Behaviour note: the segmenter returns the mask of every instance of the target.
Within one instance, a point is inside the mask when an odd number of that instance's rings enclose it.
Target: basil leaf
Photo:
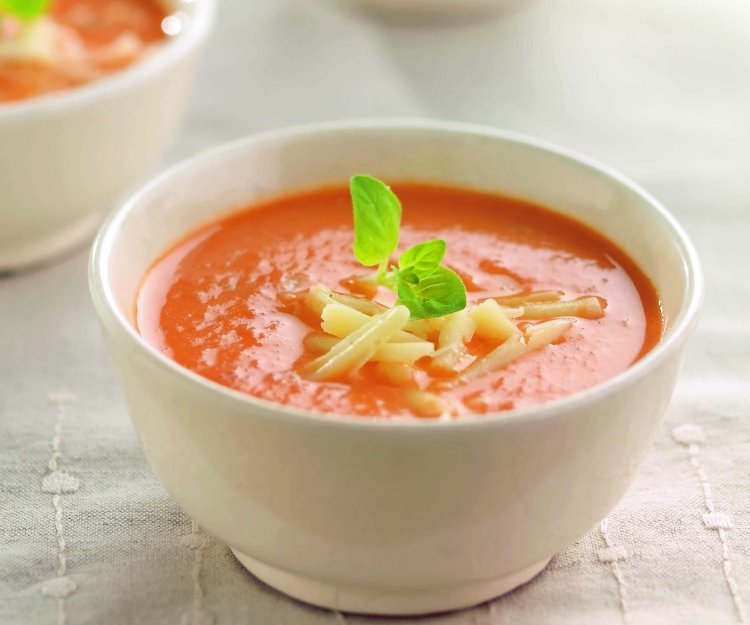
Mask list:
[[[427,241],[414,246],[399,256],[397,268],[390,269],[388,261],[398,246],[402,209],[400,201],[387,185],[376,178],[366,175],[356,175],[350,179],[350,190],[353,206],[355,234],[354,253],[359,262],[366,266],[380,265],[375,278],[378,284],[397,291],[399,304],[407,305],[413,319],[419,319],[443,316],[465,309],[467,300],[465,287],[459,276],[449,269],[441,266],[447,246],[445,241],[438,239]]]
[[[373,177],[365,175],[357,175],[350,179],[350,191],[353,204],[355,236],[354,253],[359,262],[365,266],[371,266],[386,263],[396,248],[398,243],[402,209],[400,201],[387,185]]]
[[[0,13],[7,13],[24,20],[32,20],[42,15],[48,8],[51,0],[0,0]]]
[[[418,277],[416,281],[410,279],[416,274],[407,271],[405,275],[399,272],[399,279],[397,287],[398,303],[407,306],[411,313],[412,318],[417,319],[439,317],[463,310],[467,303],[465,287],[460,277],[453,271],[445,267],[437,267],[432,273],[423,277]]]
[[[421,243],[411,248],[402,254],[398,260],[398,265],[401,270],[412,269],[419,275],[427,275],[439,267],[445,255],[447,246],[446,241],[437,239]]]

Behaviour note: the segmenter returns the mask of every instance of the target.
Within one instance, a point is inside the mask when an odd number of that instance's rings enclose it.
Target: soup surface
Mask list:
[[[303,371],[317,354],[306,346],[305,338],[320,332],[320,317],[290,314],[287,295],[321,283],[345,292],[350,276],[364,273],[352,254],[352,209],[346,187],[320,189],[259,204],[196,231],[160,258],[145,276],[136,303],[137,327],[147,341],[182,365],[218,383],[263,399],[315,412],[387,417],[407,417],[415,414],[407,389],[384,380],[370,362],[345,380],[313,381]],[[567,300],[594,295],[606,304],[605,314],[596,319],[575,317],[563,338],[502,368],[460,385],[431,376],[427,360],[417,361],[411,387],[436,392],[449,404],[451,418],[534,405],[584,390],[623,371],[655,345],[663,332],[660,305],[654,288],[637,266],[615,245],[584,225],[526,202],[467,190],[408,183],[393,186],[404,207],[399,251],[426,239],[443,238],[448,244],[445,263],[463,278],[470,306],[487,298],[540,291],[558,292]],[[494,347],[476,336],[468,343],[461,362],[468,365]],[[395,294],[380,288],[374,298],[386,305],[394,304]]]
[[[47,14],[31,23],[25,24],[10,17],[0,18],[0,102],[24,99],[81,85],[128,66],[146,53],[152,45],[166,37],[164,26],[167,14],[159,0],[54,0]]]

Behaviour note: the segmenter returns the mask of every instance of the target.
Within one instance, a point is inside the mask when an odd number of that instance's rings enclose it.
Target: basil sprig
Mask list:
[[[47,10],[50,4],[50,0],[0,0],[0,18],[3,15],[11,15],[19,19],[26,21],[34,20],[44,14]]]
[[[371,176],[357,175],[350,179],[350,191],[353,204],[355,233],[354,252],[358,261],[365,266],[378,266],[376,282],[397,292],[398,303],[409,308],[412,318],[419,319],[438,317],[463,310],[466,306],[466,289],[460,277],[449,268],[442,266],[447,247],[445,241],[437,239],[418,244],[401,254],[395,267],[390,265],[390,259],[398,246],[402,209],[399,199],[385,183]]]

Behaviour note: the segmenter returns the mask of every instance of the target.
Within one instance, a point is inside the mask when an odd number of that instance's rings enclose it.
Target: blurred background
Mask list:
[[[700,175],[700,185],[669,205],[678,212],[706,203],[714,205],[717,188],[725,196],[748,169],[750,156],[741,146],[749,144],[750,50],[747,34],[750,12],[747,4],[730,1],[666,0],[509,0],[497,14],[467,15],[459,11],[442,19],[425,20],[354,10],[355,1],[222,0],[217,30],[210,45],[185,131],[172,152],[175,157],[242,134],[297,123],[363,117],[418,116],[483,123],[539,136],[583,152],[619,168],[656,192],[678,193],[687,180]]]
[[[734,571],[742,592],[750,601],[750,500],[746,469],[723,462],[721,449],[750,450],[747,391],[750,378],[750,335],[747,324],[750,254],[750,2],[727,0],[514,0],[493,14],[457,14],[426,19],[361,11],[345,0],[221,0],[216,30],[209,42],[183,127],[166,160],[170,164],[216,144],[264,130],[310,122],[373,117],[422,117],[473,122],[530,134],[587,154],[629,175],[663,201],[687,229],[703,258],[708,286],[706,310],[673,405],[632,491],[614,513],[610,533],[616,544],[640,535],[632,554],[638,570],[629,593],[637,623],[739,623],[720,571],[721,561],[713,534],[679,568],[702,574],[699,585],[685,589],[656,565],[685,557],[675,543],[686,526],[700,530],[701,494],[696,487],[693,515],[686,517],[670,498],[669,483],[692,478],[685,450],[671,439],[672,428],[687,417],[704,426],[716,453],[704,461],[719,498],[735,518]],[[7,414],[17,416],[7,433],[28,452],[23,468],[0,445],[0,466],[14,467],[4,477],[3,489],[28,504],[28,512],[17,518],[5,553],[10,563],[54,558],[54,532],[47,503],[34,490],[46,458],[55,416],[43,394],[46,389],[66,388],[82,399],[66,425],[65,452],[85,485],[68,507],[71,568],[91,576],[69,600],[70,623],[176,623],[190,599],[192,554],[178,541],[192,526],[152,476],[138,447],[107,360],[86,287],[87,250],[82,249],[51,266],[0,281],[1,345],[0,392]],[[591,583],[614,583],[593,555],[601,538],[593,535],[560,555],[537,582],[503,599],[494,618],[485,609],[427,620],[423,623],[603,623],[602,614],[620,622],[611,594],[590,595]],[[334,616],[287,600],[246,577],[222,545],[212,543],[205,552],[203,579],[208,603],[216,608],[222,623],[252,622],[274,625],[335,622]],[[42,600],[34,580],[16,576],[0,583],[0,598],[13,596],[13,609],[29,614],[31,622],[54,622],[54,602]],[[556,571],[573,567],[583,572],[563,586],[555,582]],[[93,518],[109,539],[99,545],[87,540]],[[106,474],[81,469],[96,461],[107,467]],[[650,531],[657,521],[675,529],[663,534]],[[350,622],[374,623],[388,620],[351,618]],[[656,597],[663,599],[662,607],[647,603]],[[44,292],[46,306],[33,306]],[[211,623],[207,621],[183,620],[184,625]]]

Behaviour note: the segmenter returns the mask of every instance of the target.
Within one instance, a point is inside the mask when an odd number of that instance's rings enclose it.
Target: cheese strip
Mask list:
[[[389,308],[379,302],[375,302],[364,297],[347,293],[339,293],[328,289],[321,285],[310,288],[305,297],[305,302],[310,310],[320,317],[324,308],[330,304],[338,303],[370,317],[385,312]],[[431,319],[410,319],[404,328],[405,332],[393,340],[402,341],[426,340],[428,335],[435,331]]]
[[[427,319],[410,319],[410,321],[406,324],[405,329],[408,333],[412,334],[418,338],[426,340],[429,335],[434,331],[431,325]]]
[[[447,405],[438,395],[424,391],[418,390],[408,391],[405,396],[410,407],[416,416],[427,418],[437,418],[442,416],[447,413]]]
[[[323,307],[320,314],[323,320],[321,326],[324,331],[336,337],[343,338],[361,327],[371,319],[368,315],[333,300],[332,302]],[[392,339],[393,342],[406,343],[427,343],[426,341],[407,332],[403,331],[398,331]]]
[[[333,299],[331,291],[320,285],[317,285],[310,288],[305,296],[305,302],[311,312],[317,316],[321,316],[324,308],[328,305],[338,303]]]
[[[369,318],[366,323],[343,339],[325,354],[309,363],[306,368],[306,372],[313,381],[324,381],[334,379],[358,370],[373,357],[378,348],[392,338],[409,321],[410,311],[404,306],[397,306],[379,315]]]
[[[415,371],[413,366],[405,363],[391,362],[379,362],[376,366],[376,372],[379,378],[390,385],[397,386],[409,386],[414,380]]]
[[[316,354],[323,354],[331,349],[340,342],[340,339],[334,336],[318,333],[313,333],[306,336],[303,340],[303,344],[306,349]]]
[[[463,310],[445,317],[438,339],[438,351],[432,361],[430,368],[431,372],[441,375],[447,375],[455,372],[460,360],[467,352],[465,344],[471,340],[476,330],[476,324],[467,311]]]
[[[505,316],[510,319],[518,319],[523,315],[524,309],[523,307],[511,307],[499,306]]]
[[[500,343],[514,335],[521,335],[520,331],[507,315],[504,310],[494,299],[489,299],[472,308],[469,314],[476,325],[476,335],[480,338]]]
[[[562,319],[558,319],[535,324],[527,328],[525,333],[527,346],[531,350],[540,349],[560,339],[563,335],[572,325],[571,320]]]
[[[388,342],[377,349],[371,360],[375,362],[410,364],[423,358],[433,356],[435,352],[434,344],[427,342],[398,343]],[[312,333],[304,338],[303,343],[306,349],[316,354],[321,354],[327,352],[339,343],[341,339],[329,334]]]
[[[382,313],[389,308],[378,302],[360,296],[337,292],[331,292],[331,296],[334,300],[369,316]],[[417,319],[410,319],[404,329],[408,332],[425,340],[432,329],[427,320]]]
[[[335,292],[330,292],[331,298],[335,301],[345,305],[367,315],[371,316],[385,312],[389,307],[361,296]]]
[[[367,315],[342,304],[333,303],[325,306],[321,313],[322,322],[321,327],[324,332],[340,338],[344,338],[367,323],[371,319]]]
[[[506,307],[516,307],[523,306],[529,303],[540,302],[550,302],[559,301],[563,295],[563,291],[556,291],[551,290],[547,291],[542,291],[525,293],[521,293],[505,296],[501,296],[493,298],[500,305]]]
[[[410,343],[402,343],[388,342],[378,348],[372,359],[377,362],[404,363],[413,363],[423,358],[433,356],[436,352],[433,344],[428,342]]]
[[[527,329],[525,336],[513,335],[492,351],[483,357],[478,359],[463,371],[455,380],[455,384],[463,384],[505,367],[514,361],[534,351],[542,348],[559,339],[572,325],[571,320],[553,320],[534,325]]]
[[[424,343],[387,343],[379,347],[372,358],[372,362],[382,362],[406,364],[411,364],[420,359],[435,355],[435,346],[425,341]],[[304,338],[305,349],[317,354],[323,354],[339,344],[342,340],[329,334],[310,334]]]
[[[587,296],[575,300],[541,303],[532,303],[523,306],[523,310],[522,319],[533,320],[541,320],[550,319],[558,317],[571,316],[589,319],[600,319],[604,314],[605,302],[604,306],[600,298],[593,296]]]
[[[503,368],[526,353],[528,347],[523,340],[522,335],[513,335],[506,340],[496,348],[483,357],[479,358],[463,371],[454,382],[458,384],[465,383],[483,376],[489,373]]]
[[[5,39],[0,33],[0,60],[25,61],[34,61],[51,64],[55,64],[67,55],[63,44],[68,43],[69,51],[67,56],[72,57],[74,53],[83,54],[82,45],[75,33],[59,25],[54,20],[45,17],[26,23],[20,23],[19,32]]]

